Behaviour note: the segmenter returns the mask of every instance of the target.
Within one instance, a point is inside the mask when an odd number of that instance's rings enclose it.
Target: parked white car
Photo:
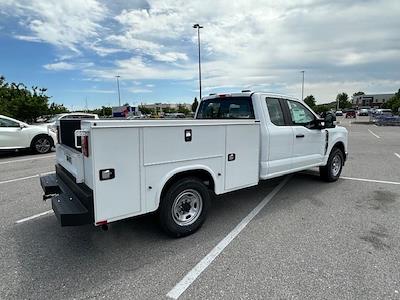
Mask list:
[[[45,124],[49,126],[51,128],[56,125],[57,121],[63,119],[99,119],[98,115],[97,114],[93,114],[80,112],[76,112],[74,113],[67,113],[57,114],[45,122]]]
[[[52,132],[46,127],[35,125],[30,125],[21,121],[16,120],[12,118],[0,115],[0,150],[10,150],[30,148],[37,153],[46,153],[50,152],[56,141],[56,134]]]

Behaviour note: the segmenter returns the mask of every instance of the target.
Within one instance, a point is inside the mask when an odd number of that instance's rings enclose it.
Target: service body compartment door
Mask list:
[[[139,214],[141,213],[140,182],[140,167],[139,128],[93,128],[89,142],[89,147],[93,147],[92,151],[94,166],[94,179],[95,221],[114,221]],[[100,172],[107,169],[114,171],[114,178],[103,180],[100,179]]]
[[[225,190],[228,191],[258,184],[259,178],[259,161],[260,139],[259,124],[255,123],[254,125],[226,125],[226,136],[225,185]]]

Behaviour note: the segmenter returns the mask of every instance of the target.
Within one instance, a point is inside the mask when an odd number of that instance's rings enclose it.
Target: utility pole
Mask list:
[[[303,102],[304,98],[304,77],[305,71],[303,70],[301,71],[302,75],[302,86],[301,99]]]
[[[194,24],[193,27],[193,28],[197,29],[198,39],[198,60],[199,78],[199,85],[200,101],[202,97],[202,92],[201,75],[201,63],[200,40],[200,29],[204,27],[198,24]]]
[[[120,92],[119,81],[120,76],[118,75],[116,76],[115,76],[117,81],[117,85],[118,93],[119,106],[121,106]]]

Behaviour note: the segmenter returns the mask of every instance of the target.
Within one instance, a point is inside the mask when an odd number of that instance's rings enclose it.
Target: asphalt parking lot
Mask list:
[[[299,173],[287,178],[280,178],[260,183],[257,187],[226,194],[215,199],[207,221],[197,233],[186,238],[170,239],[158,227],[155,217],[151,215],[114,223],[106,233],[92,226],[61,228],[50,210],[50,203],[43,201],[38,174],[54,171],[55,154],[6,156],[0,157],[0,204],[1,210],[0,231],[0,299],[80,299],[95,298],[118,299],[164,299],[182,285],[181,280],[218,246],[249,213],[279,185],[283,187],[278,192],[219,253],[214,260],[205,260],[202,271],[182,292],[180,299],[303,299],[307,298],[330,299],[400,299],[400,128],[360,124],[348,119],[341,119],[341,124],[349,129],[349,157],[340,180],[334,183],[321,182],[315,170]]]

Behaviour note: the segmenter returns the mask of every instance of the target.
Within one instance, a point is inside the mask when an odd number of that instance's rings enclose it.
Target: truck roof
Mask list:
[[[252,91],[241,91],[243,92],[229,93],[221,93],[211,94],[208,96],[203,97],[201,100],[205,100],[218,98],[231,97],[248,97],[254,95],[260,94],[273,98],[282,98],[300,101],[296,98],[288,95],[275,93],[268,92]]]

